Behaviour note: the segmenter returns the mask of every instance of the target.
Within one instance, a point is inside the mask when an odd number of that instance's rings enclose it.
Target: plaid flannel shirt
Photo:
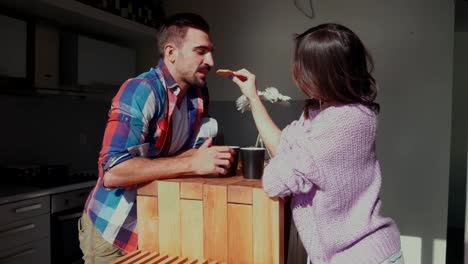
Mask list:
[[[176,105],[176,96],[173,91],[180,89],[170,74],[162,59],[157,67],[153,68],[135,78],[127,80],[121,87],[112,101],[98,162],[99,177],[85,204],[84,213],[88,214],[95,227],[105,240],[126,252],[134,251],[137,247],[136,197],[137,193],[136,188],[125,187],[109,189],[103,186],[103,176],[106,171],[116,165],[135,157],[157,158],[166,155],[170,147],[172,136],[171,116]],[[199,146],[201,142],[195,142],[195,137],[202,118],[208,115],[208,92],[206,88],[201,88],[190,87],[187,92],[188,116],[191,133],[184,145],[184,149]]]

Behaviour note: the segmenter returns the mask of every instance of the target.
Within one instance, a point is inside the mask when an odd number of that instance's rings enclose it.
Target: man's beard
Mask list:
[[[191,85],[199,88],[206,86],[206,74],[210,71],[211,67],[207,65],[203,65],[199,67],[198,66],[197,70],[193,76],[193,83],[192,81]],[[200,82],[199,78],[196,77],[196,73],[198,72],[206,72],[205,75],[205,77]]]
[[[202,88],[202,87],[206,86],[206,80],[204,79],[205,80],[200,80],[195,76],[194,75],[194,80],[195,81],[191,82],[191,86],[198,88]]]

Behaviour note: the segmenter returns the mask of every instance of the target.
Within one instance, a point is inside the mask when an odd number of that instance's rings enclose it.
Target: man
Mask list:
[[[211,139],[197,141],[197,134],[203,119],[208,117],[208,92],[206,86],[206,76],[214,64],[212,55],[213,45],[209,36],[209,26],[203,18],[195,14],[185,13],[175,15],[167,19],[158,32],[158,43],[161,57],[157,67],[125,82],[113,99],[98,163],[99,171],[99,178],[86,203],[83,215],[79,222],[80,244],[86,263],[110,263],[127,252],[133,251],[137,248],[136,209],[136,186],[153,180],[196,175],[225,174],[233,155],[227,146],[211,146]]]

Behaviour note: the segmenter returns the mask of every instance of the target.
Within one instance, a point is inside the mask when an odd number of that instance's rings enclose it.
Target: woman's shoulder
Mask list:
[[[371,122],[375,122],[377,118],[377,114],[367,106],[360,104],[345,104],[341,105],[331,106],[323,110],[318,114],[316,115],[314,119],[310,120],[312,122],[321,122],[333,124],[337,125],[351,123]]]
[[[304,124],[303,126],[306,138],[319,138],[324,136],[331,137],[334,135],[340,137],[346,134],[352,134],[364,132],[367,133],[371,133],[375,132],[377,125],[377,120],[376,113],[364,105],[358,104],[348,104],[344,105],[331,106],[323,110],[312,119],[304,120]]]
[[[353,127],[364,129],[367,127],[376,127],[377,116],[375,112],[362,104],[345,104],[343,105],[331,106],[322,110],[310,110],[309,114],[309,118],[305,118],[305,115],[302,113],[298,120],[293,121],[283,129],[283,135],[289,137],[299,137],[306,136],[312,132],[319,133],[330,131],[334,128]]]

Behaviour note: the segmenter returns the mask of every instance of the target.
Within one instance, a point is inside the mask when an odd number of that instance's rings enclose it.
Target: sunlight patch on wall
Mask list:
[[[446,240],[444,239],[434,239],[433,242],[433,264],[441,264],[445,263],[446,255]]]
[[[417,264],[421,264],[422,239],[419,237],[405,236],[401,236],[401,247],[403,252],[404,260],[405,258],[405,263]]]

